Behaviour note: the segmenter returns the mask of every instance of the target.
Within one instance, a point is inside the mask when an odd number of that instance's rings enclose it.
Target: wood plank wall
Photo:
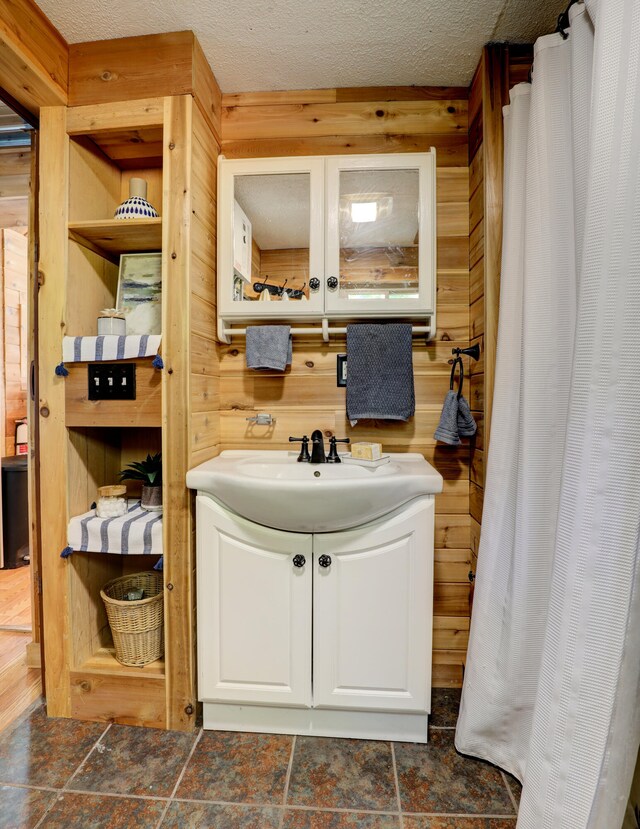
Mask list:
[[[479,427],[472,446],[470,470],[470,500],[472,569],[475,573],[480,538],[485,478],[485,460],[488,451],[497,341],[502,234],[503,117],[502,108],[508,101],[508,90],[514,85],[527,79],[532,60],[532,47],[497,44],[485,47],[471,85],[469,101],[470,239],[469,259],[470,275],[470,316],[469,339],[472,344],[478,343],[481,348],[481,360],[471,365],[471,391],[470,404]]]
[[[247,372],[242,341],[220,348],[220,448],[289,448],[288,436],[320,428],[328,435],[380,440],[388,450],[420,452],[441,471],[445,479],[444,493],[437,498],[436,533],[434,648],[434,684],[455,686],[461,683],[469,629],[470,516],[469,511],[469,445],[454,448],[435,443],[433,435],[448,386],[452,345],[467,346],[469,325],[469,196],[467,90],[416,88],[341,89],[224,95],[222,115],[222,151],[226,157],[363,153],[415,152],[437,147],[438,273],[437,336],[428,346],[416,339],[414,347],[417,410],[415,418],[407,424],[364,423],[351,430],[345,414],[345,390],[336,386],[336,354],[345,352],[345,340],[294,342],[293,365],[284,375]],[[245,418],[259,411],[270,411],[277,420],[273,427],[251,426]]]
[[[13,228],[24,229],[28,226],[29,206],[29,187],[31,167],[31,148],[0,148],[0,228]]]
[[[3,321],[2,364],[0,368],[3,378],[1,394],[2,404],[0,409],[4,421],[1,442],[2,457],[15,454],[15,421],[27,416],[27,334],[28,326],[27,299],[28,267],[28,241],[25,234],[8,229],[1,230],[1,256],[3,300]]]

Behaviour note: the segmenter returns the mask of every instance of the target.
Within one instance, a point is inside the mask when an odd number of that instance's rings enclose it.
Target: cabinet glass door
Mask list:
[[[327,160],[326,306],[328,312],[372,313],[393,311],[410,313],[434,311],[435,267],[435,154],[428,153],[404,156],[341,157]]]
[[[219,280],[223,293],[220,299],[224,312],[247,316],[293,316],[322,312],[322,279],[323,275],[322,214],[323,207],[322,160],[308,159],[268,159],[244,161],[223,161],[220,168],[221,174],[221,251]]]

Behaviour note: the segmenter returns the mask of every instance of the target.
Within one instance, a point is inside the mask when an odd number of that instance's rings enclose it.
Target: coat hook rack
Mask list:
[[[467,348],[452,348],[452,354],[457,357],[463,354],[471,357],[474,361],[478,361],[480,357],[480,346],[478,342],[476,344]]]
[[[267,282],[268,277],[265,277],[264,282],[257,282],[253,283],[253,289],[257,294],[261,294],[265,289],[271,296],[278,297],[282,297],[285,292],[285,287],[289,279],[285,279],[284,283],[280,286],[268,283]],[[293,289],[287,289],[286,292],[290,299],[301,299],[304,295],[303,290]],[[304,288],[306,284],[302,286]]]

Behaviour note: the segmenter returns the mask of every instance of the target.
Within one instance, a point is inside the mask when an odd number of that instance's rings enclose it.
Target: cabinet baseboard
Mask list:
[[[203,725],[206,730],[220,730],[352,738],[428,743],[428,714],[376,712],[239,705],[203,702]]]

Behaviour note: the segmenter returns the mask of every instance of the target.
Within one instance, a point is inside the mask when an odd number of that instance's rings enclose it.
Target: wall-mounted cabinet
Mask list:
[[[219,159],[218,309],[221,320],[288,319],[319,317],[335,318],[400,316],[413,317],[434,315],[436,286],[435,149],[428,153],[331,157],[311,157],[235,160]],[[249,225],[249,238],[243,230]]]

